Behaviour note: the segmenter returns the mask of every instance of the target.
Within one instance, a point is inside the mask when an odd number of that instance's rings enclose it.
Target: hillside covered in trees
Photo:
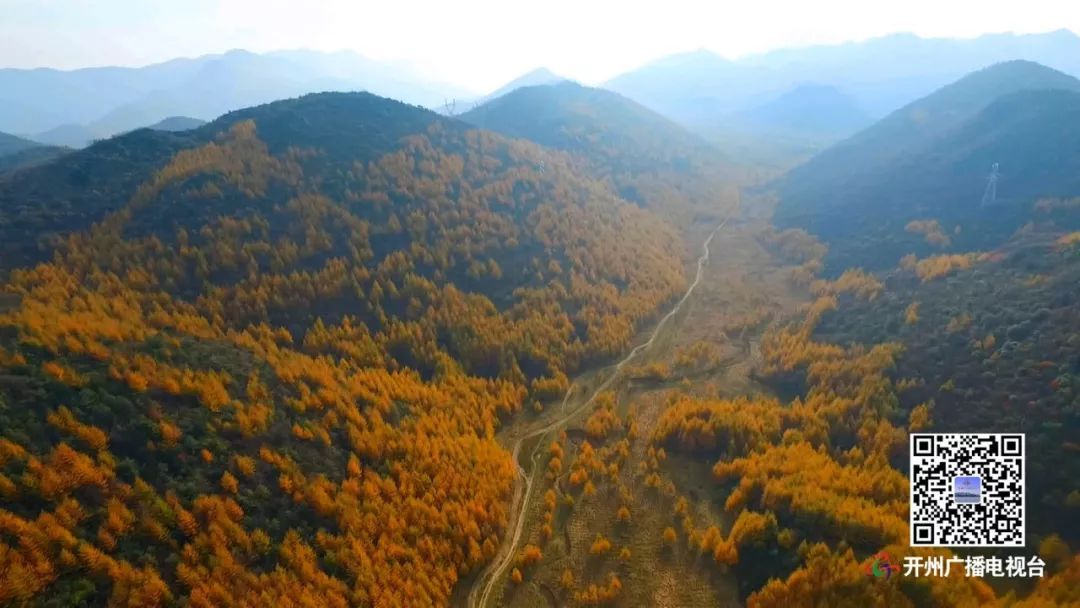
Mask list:
[[[620,95],[567,82],[518,88],[455,119],[362,92],[316,94],[232,112],[210,123],[140,129],[0,175],[0,606],[436,606],[466,604],[529,606],[858,606],[1039,608],[1080,603],[1078,445],[1080,198],[1080,81],[1034,64],[1015,61],[983,70],[904,108],[773,183],[777,226],[765,217],[774,199],[738,191],[753,180],[697,136]],[[1028,555],[1047,560],[1045,578],[866,576],[866,559],[884,549],[894,559],[955,553],[908,546],[908,434],[917,431],[1023,431],[1028,440]],[[979,201],[991,162],[1002,163],[997,202]]]
[[[997,64],[969,75],[897,111],[845,141],[831,147],[777,181],[776,223],[781,227],[805,228],[831,246],[825,264],[834,273],[842,272],[853,259],[870,270],[893,268],[902,256],[913,251],[925,256],[932,251],[915,233],[904,237],[904,227],[913,220],[934,216],[949,232],[951,242],[936,249],[957,252],[986,249],[1003,241],[1029,219],[1030,205],[1038,198],[1080,195],[1080,157],[1074,152],[1080,144],[1080,80],[1035,63],[1018,61]],[[1000,165],[996,196],[991,204],[983,201],[993,164]]]
[[[700,138],[660,115],[616,93],[564,81],[553,84],[521,87],[462,114],[461,119],[479,127],[570,153],[597,175],[610,181],[622,197],[686,225],[695,219],[715,219],[717,210],[725,207],[720,202],[734,198],[733,184],[745,178],[732,162]]]
[[[497,594],[497,605],[674,605],[981,607],[1076,606],[1080,601],[1078,429],[1077,248],[1079,243],[1075,79],[1034,64],[1014,62],[980,71],[902,110],[806,164],[775,184],[777,227],[742,216],[715,236],[711,258],[739,266],[744,275],[713,269],[713,295],[694,295],[688,312],[618,380],[608,383],[564,432],[544,436],[532,453],[531,481],[538,497]],[[912,548],[908,539],[910,432],[1024,432],[1026,439],[1026,546],[1021,549]],[[869,559],[882,550],[897,564],[908,557],[1037,556],[1046,562],[1045,576],[1029,579],[993,575],[895,576],[883,582],[864,572]],[[981,201],[990,164],[1001,161],[998,200]],[[802,305],[782,302],[786,287],[806,296]],[[770,199],[751,200],[749,210],[768,210]]]
[[[1080,361],[1077,338],[1080,157],[1076,126],[1080,100],[1075,79],[1034,64],[1011,62],[979,71],[899,111],[791,172],[777,184],[776,227],[761,232],[760,239],[792,268],[789,276],[815,297],[799,314],[764,331],[757,376],[769,390],[753,399],[695,395],[689,383],[670,393],[653,438],[666,451],[716,459],[713,471],[729,523],[702,534],[693,519],[683,524],[688,545],[712,552],[717,563],[731,565],[750,590],[746,605],[1071,606],[1080,601],[1078,449],[1080,417],[1076,387]],[[906,578],[896,585],[874,586],[846,572],[882,547],[890,555],[924,555],[908,545],[907,433],[916,432],[1023,432],[1027,442],[1025,475],[1027,551],[1050,563],[1046,577],[1032,584],[995,577],[924,580]],[[996,197],[983,197],[989,166],[1001,162]]]
[[[0,603],[221,606],[226,605],[413,606],[445,603],[457,579],[491,558],[502,538],[515,466],[494,438],[495,429],[521,409],[561,396],[573,371],[624,350],[638,326],[685,286],[681,244],[673,227],[619,196],[564,155],[368,94],[320,94],[235,112],[196,130],[177,134],[142,129],[0,180],[4,280],[0,294]]]
[[[66,148],[46,145],[9,134],[0,132],[0,173],[45,162],[57,157],[66,152]]]
[[[693,307],[669,339],[683,344],[652,353],[623,383],[613,383],[567,429],[538,444],[534,479],[539,497],[497,605],[523,606],[572,605],[745,605],[752,608],[792,606],[1013,607],[1073,606],[1080,600],[1080,558],[1077,554],[1076,429],[1073,332],[1076,237],[1059,237],[1021,255],[973,256],[961,263],[933,258],[910,261],[890,275],[878,276],[853,267],[834,280],[802,282],[809,299],[760,329],[709,306]],[[1027,542],[1023,549],[960,549],[909,546],[908,435],[912,432],[1018,432],[1028,433]],[[908,557],[1039,556],[1048,565],[1042,578],[966,575],[960,566],[947,576],[894,575],[887,581],[866,575],[867,560],[882,550],[898,563]],[[820,262],[825,248],[798,231],[765,231],[748,234],[764,246],[742,272],[756,276],[779,270],[801,283],[806,258]],[[745,330],[761,348],[748,385],[736,368],[743,361],[718,358]],[[739,258],[747,239],[728,234],[712,241],[719,259]],[[699,326],[710,320],[728,322],[717,329],[745,324],[738,331],[708,331]],[[1020,292],[1039,275],[1034,291]]]
[[[1077,431],[1080,427],[1080,344],[1077,340],[1077,304],[1080,300],[1077,240],[1080,233],[1064,233],[1046,223],[1030,225],[999,248],[979,256],[934,256],[916,261],[913,256],[883,276],[886,287],[877,299],[850,303],[841,314],[825,317],[818,334],[836,344],[894,342],[903,346],[894,370],[900,407],[910,412],[921,406],[927,415],[925,422],[938,432],[1026,432],[1028,455],[1028,531],[1045,536],[1056,532],[1076,545],[1080,540],[1077,512],[1080,507],[1080,463]]]

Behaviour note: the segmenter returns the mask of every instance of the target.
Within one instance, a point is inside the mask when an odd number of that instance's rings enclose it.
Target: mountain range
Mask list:
[[[43,143],[81,147],[94,140],[155,123],[170,116],[181,115],[208,121],[229,111],[313,92],[367,90],[425,107],[441,104],[445,98],[469,96],[468,91],[452,85],[428,81],[406,66],[374,61],[351,52],[324,53],[302,50],[259,54],[238,50],[222,54],[175,60],[138,68],[103,67],[65,71],[46,69],[0,71],[0,131],[24,134]]]
[[[706,49],[664,57],[611,79],[600,85],[638,102],[734,151],[748,133],[778,138],[779,148],[796,148],[790,155],[799,160],[852,133],[852,129],[882,116],[970,72],[1004,60],[1028,59],[1073,75],[1080,74],[1080,38],[1066,29],[1043,34],[994,34],[968,40],[922,38],[904,33],[859,42],[779,50],[730,61]],[[102,67],[65,71],[49,69],[0,69],[0,130],[48,144],[81,147],[94,140],[155,123],[176,114],[208,121],[235,109],[313,92],[363,90],[445,112],[448,103],[456,114],[521,87],[554,83],[565,79],[545,68],[533,70],[482,97],[461,87],[428,79],[407,65],[372,60],[350,52],[281,51],[258,54],[236,49],[227,53],[175,60],[138,68]],[[821,122],[802,116],[795,125],[785,107],[809,109]]]
[[[1067,29],[1041,34],[991,34],[972,39],[921,38],[911,34],[896,34],[859,42],[776,50],[731,61],[705,49],[667,57],[610,79],[602,86],[624,94],[685,123],[699,123],[764,103],[806,83],[835,86],[848,95],[867,114],[876,119],[972,71],[995,63],[1023,58],[1072,74],[1080,74],[1080,37]]]
[[[205,120],[198,119],[184,116],[171,116],[162,120],[147,127],[154,130],[175,131],[183,131],[196,128],[206,124]]]
[[[955,250],[978,250],[1004,240],[1030,216],[1031,204],[1039,197],[1071,197],[1080,192],[1080,79],[1030,61],[1010,61],[979,70],[899,109],[868,128],[822,152],[784,175],[774,186],[779,198],[774,220],[781,226],[804,227],[830,244],[829,260],[860,258],[866,267],[879,268],[894,265],[905,253],[928,250],[916,234],[904,234],[907,222],[933,217],[955,233],[951,239]],[[995,201],[989,205],[982,199],[994,164],[999,165]]]
[[[1080,36],[1064,29],[1029,35],[998,33],[971,39],[923,38],[905,33],[862,41],[778,50],[731,60],[706,50],[670,55],[606,81],[603,86],[633,99],[704,136],[725,151],[752,164],[770,166],[779,171],[798,164],[877,119],[976,70],[1013,59],[1026,59],[1076,76],[1080,75]]]

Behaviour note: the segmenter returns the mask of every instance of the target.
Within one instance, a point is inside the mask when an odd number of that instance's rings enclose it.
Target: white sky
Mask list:
[[[0,0],[0,67],[47,67],[70,68],[103,65],[142,65],[180,56],[194,56],[242,47],[256,52],[294,48],[329,50],[351,49],[372,58],[408,60],[429,75],[479,91],[488,91],[527,70],[541,66],[586,83],[597,83],[656,57],[704,47],[731,58],[775,48],[863,39],[896,32],[913,32],[922,36],[972,37],[991,32],[1033,33],[1067,28],[1080,33],[1080,0],[665,0],[650,2],[631,0],[379,0]]]

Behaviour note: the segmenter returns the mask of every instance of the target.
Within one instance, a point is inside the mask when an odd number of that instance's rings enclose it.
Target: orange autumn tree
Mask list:
[[[865,579],[856,555],[885,548],[892,555],[906,555],[908,479],[894,465],[906,444],[905,429],[893,425],[899,404],[889,373],[901,351],[897,344],[839,346],[814,340],[814,331],[826,314],[843,314],[839,294],[849,291],[864,300],[875,296],[882,287],[860,290],[856,285],[874,285],[863,275],[849,272],[842,281],[815,285],[820,297],[805,309],[803,319],[769,330],[762,340],[764,374],[804,381],[804,393],[788,404],[766,399],[715,400],[683,395],[673,396],[654,427],[652,442],[671,448],[714,455],[714,477],[728,491],[724,507],[733,522],[727,530],[718,526],[696,529],[685,500],[674,503],[690,545],[711,554],[718,564],[738,568],[747,546],[792,550],[798,539],[808,539],[798,550],[802,565],[794,573],[773,579],[746,600],[749,606],[781,606],[793,604],[915,606],[913,598],[924,592],[935,598],[935,605],[958,606],[991,605],[997,601],[992,590],[981,582],[948,578],[911,593],[894,585],[883,588]],[[929,405],[910,415],[912,427],[928,425]],[[674,543],[678,535],[672,526],[664,531],[665,541]]]
[[[346,133],[373,101],[363,95],[285,101],[286,113],[224,118],[212,129],[166,146],[125,169],[132,183],[112,191],[93,225],[49,242],[56,250],[35,265],[9,269],[0,288],[0,375],[20,378],[0,387],[1,402],[19,404],[15,425],[1,430],[0,494],[51,515],[34,546],[18,544],[26,527],[38,525],[30,514],[13,509],[0,541],[15,601],[35,601],[86,575],[98,581],[95,601],[135,605],[445,605],[459,579],[493,559],[505,533],[516,467],[495,438],[496,429],[532,401],[561,397],[576,369],[624,351],[642,322],[686,286],[678,236],[671,226],[615,195],[608,183],[590,177],[567,155],[436,120],[394,104],[376,111],[378,129],[411,125],[379,146],[357,148]],[[283,146],[274,133],[285,114],[334,121],[335,141],[303,139]],[[594,454],[575,463],[572,476],[606,478],[612,463]],[[46,389],[47,402],[28,407],[20,386]],[[80,515],[59,515],[72,496],[80,496]],[[553,477],[563,473],[561,446],[550,461]],[[154,556],[160,571],[143,565],[142,554]],[[608,434],[617,423],[604,413]]]

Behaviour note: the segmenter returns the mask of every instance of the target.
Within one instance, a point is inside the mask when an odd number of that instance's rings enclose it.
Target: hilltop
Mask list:
[[[682,216],[715,214],[724,197],[730,197],[731,184],[740,177],[728,159],[705,141],[662,116],[618,94],[569,82],[520,88],[462,115],[461,120],[512,137],[526,139],[547,147],[565,151],[581,159],[593,174],[612,181],[621,196],[651,209]]]
[[[568,80],[568,79],[557,74],[546,68],[542,67],[530,71],[508,82],[476,101],[478,105],[503,96],[519,88],[554,84]]]
[[[157,130],[172,131],[183,131],[193,129],[206,124],[205,120],[198,119],[184,116],[170,116],[146,128]]]

